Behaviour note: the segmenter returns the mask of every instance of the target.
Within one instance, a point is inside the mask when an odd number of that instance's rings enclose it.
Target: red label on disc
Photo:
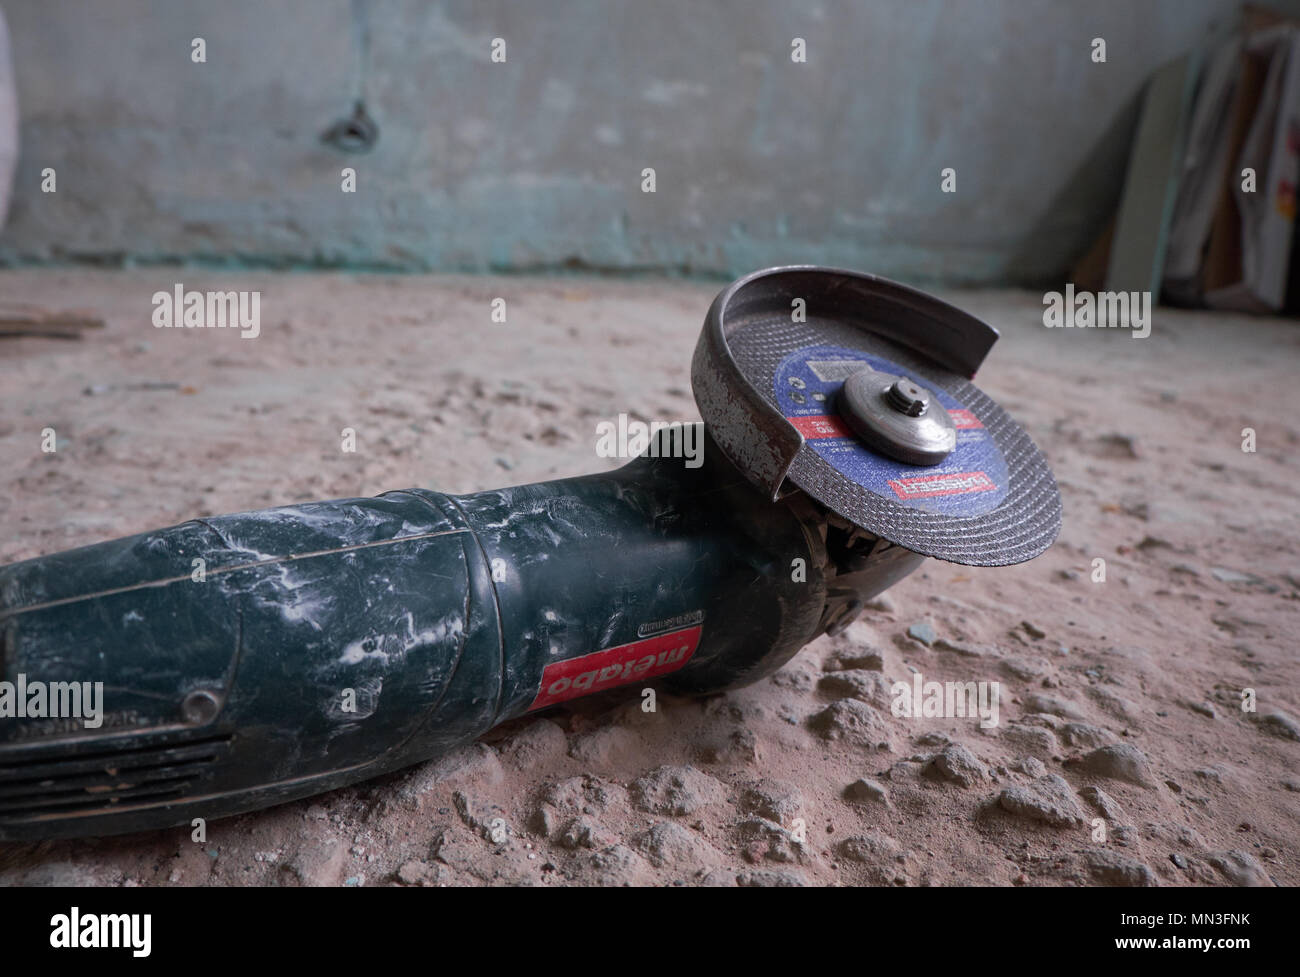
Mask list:
[[[841,418],[835,415],[805,415],[786,418],[807,440],[837,437],[853,437],[852,432]]]
[[[889,484],[899,498],[905,500],[991,491],[997,488],[992,479],[983,471],[974,471],[939,475],[925,476],[889,480]]]

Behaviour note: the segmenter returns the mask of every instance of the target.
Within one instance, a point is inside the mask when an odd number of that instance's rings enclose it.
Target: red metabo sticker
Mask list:
[[[545,667],[538,694],[528,711],[635,681],[646,680],[678,670],[689,661],[698,645],[702,630],[702,626],[695,626],[551,664]]]

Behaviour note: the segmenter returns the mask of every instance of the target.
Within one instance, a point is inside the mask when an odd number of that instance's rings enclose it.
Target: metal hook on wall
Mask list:
[[[357,94],[351,115],[342,117],[333,122],[321,135],[321,142],[346,153],[364,153],[370,151],[377,143],[379,136],[379,127],[367,110],[365,102],[369,52],[369,34],[368,0],[352,0],[353,47],[356,59],[355,89]]]
[[[378,141],[379,130],[377,123],[368,115],[363,101],[358,100],[355,104],[351,115],[335,121],[321,136],[322,142],[344,152],[351,153],[362,153],[370,151]]]

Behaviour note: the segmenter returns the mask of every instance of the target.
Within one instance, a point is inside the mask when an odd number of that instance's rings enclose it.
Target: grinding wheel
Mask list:
[[[859,528],[920,554],[962,564],[991,566],[1019,563],[1036,557],[1054,541],[1062,525],[1059,490],[1045,458],[1019,424],[970,381],[999,334],[980,320],[918,290],[866,274],[806,265],[767,269],[738,280],[719,294],[709,311],[691,368],[694,395],[713,440],[736,467],[774,500],[799,490]],[[892,387],[912,391],[912,398],[895,390],[896,409],[905,416],[918,400],[925,400],[934,430],[950,419],[956,440],[949,451],[911,457],[876,418],[876,402],[849,403],[845,388],[850,379],[871,397],[888,397]],[[934,463],[916,464],[902,457],[937,459]]]

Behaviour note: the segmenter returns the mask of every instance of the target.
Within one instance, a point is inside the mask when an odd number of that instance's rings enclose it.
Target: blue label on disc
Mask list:
[[[849,480],[878,495],[905,506],[929,512],[966,516],[980,515],[995,509],[1005,496],[1009,480],[1002,453],[979,418],[945,391],[919,380],[949,412],[957,429],[957,447],[937,466],[912,466],[872,452],[860,442],[837,412],[836,397],[848,376],[865,368],[903,377],[905,370],[887,359],[836,346],[811,346],[786,356],[776,371],[774,390],[780,410],[804,437],[807,445]]]

